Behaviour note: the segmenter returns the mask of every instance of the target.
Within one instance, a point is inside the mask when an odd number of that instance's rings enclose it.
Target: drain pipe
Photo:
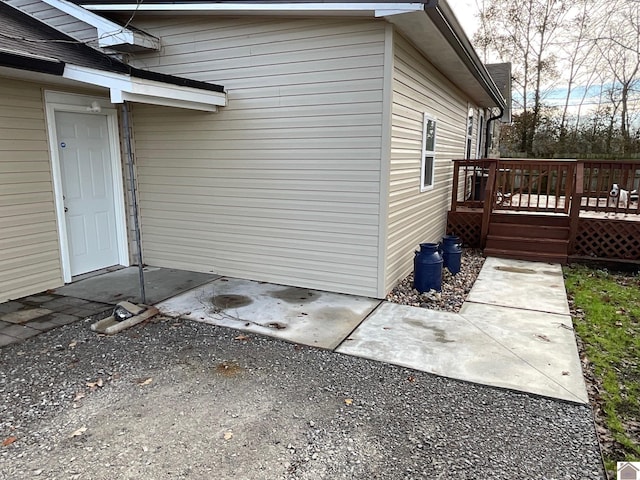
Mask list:
[[[123,100],[123,118],[125,143],[127,151],[127,162],[129,172],[133,211],[135,236],[137,247],[139,281],[140,293],[142,304],[146,304],[146,298],[144,276],[144,268],[142,256],[141,238],[139,222],[138,206],[134,168],[132,146],[129,122],[129,117],[128,102]]]
[[[487,121],[486,125],[485,140],[484,158],[488,158],[489,148],[490,128],[492,123],[502,117],[504,113],[504,108],[498,105],[499,113],[490,117]],[[491,137],[491,141],[493,144],[493,137]]]

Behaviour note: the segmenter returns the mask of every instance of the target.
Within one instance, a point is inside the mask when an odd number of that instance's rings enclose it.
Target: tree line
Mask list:
[[[604,3],[593,0],[478,0],[480,26],[474,37],[474,44],[485,62],[497,61],[512,62],[513,124],[503,127],[500,141],[502,156],[573,157],[578,156],[637,157],[640,152],[640,0],[610,0]]]

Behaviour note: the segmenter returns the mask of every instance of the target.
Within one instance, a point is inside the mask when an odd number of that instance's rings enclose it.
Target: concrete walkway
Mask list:
[[[560,265],[488,258],[460,313],[451,313],[406,306],[360,297],[226,278],[221,278],[159,304],[158,308],[165,314],[275,337],[296,343],[328,349],[341,353],[398,365],[447,377],[581,403],[588,402],[566,297]]]
[[[457,379],[581,403],[589,403],[579,359],[560,266],[551,264],[487,258],[479,276],[460,312],[456,314],[385,303],[360,325],[338,348],[338,352],[386,362]]]

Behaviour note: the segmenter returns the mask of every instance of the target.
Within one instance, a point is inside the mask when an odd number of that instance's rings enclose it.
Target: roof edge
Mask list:
[[[460,24],[447,3],[442,0],[431,0],[424,5],[424,11],[446,39],[454,50],[456,51],[471,73],[480,83],[495,102],[497,107],[506,108],[506,102],[500,91],[474,49]]]
[[[57,59],[51,59],[44,57],[28,54],[24,52],[15,52],[0,48],[0,65],[13,68],[58,76],[62,76],[65,68],[65,63]]]

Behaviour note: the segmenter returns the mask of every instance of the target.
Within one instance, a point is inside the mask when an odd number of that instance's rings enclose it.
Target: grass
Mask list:
[[[591,364],[587,377],[592,373],[595,387],[590,389],[591,401],[594,408],[607,469],[615,471],[615,461],[640,461],[640,275],[613,273],[603,270],[596,270],[583,266],[565,267],[565,283],[573,304],[575,330],[582,342],[583,350]]]

